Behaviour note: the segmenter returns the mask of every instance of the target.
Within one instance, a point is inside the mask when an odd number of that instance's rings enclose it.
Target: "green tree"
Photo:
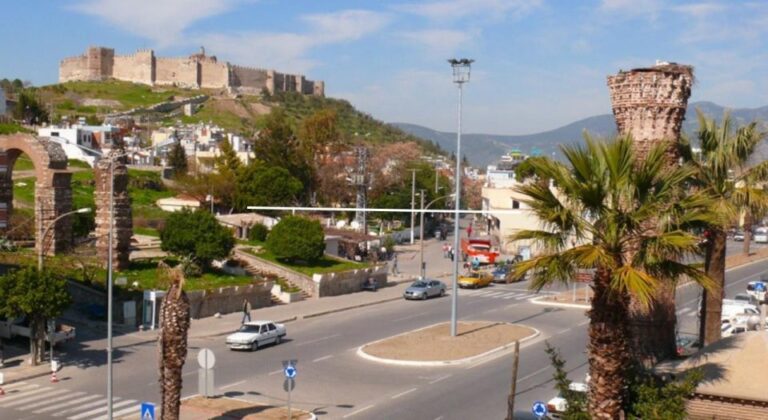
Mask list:
[[[513,240],[531,241],[542,250],[532,259],[517,264],[515,275],[530,274],[532,289],[539,289],[554,282],[570,282],[581,269],[593,273],[592,286],[594,294],[588,314],[590,321],[588,332],[588,360],[591,379],[588,395],[588,413],[595,418],[618,418],[625,403],[628,370],[631,363],[628,322],[630,297],[647,306],[652,302],[658,285],[666,281],[675,281],[684,275],[709,288],[711,283],[701,271],[679,261],[698,250],[698,238],[680,228],[696,222],[712,220],[707,199],[700,193],[684,194],[685,181],[694,173],[689,166],[667,168],[664,146],[653,148],[644,160],[638,159],[630,138],[625,137],[605,144],[586,138],[586,146],[562,147],[567,165],[548,159],[533,163],[537,177],[552,179],[558,187],[557,192],[540,183],[524,184],[516,188],[542,225],[541,230],[525,230],[512,235]]]
[[[29,320],[30,332],[30,348],[31,364],[36,365],[42,361],[45,344],[45,338],[46,320],[57,318],[71,303],[71,297],[68,291],[66,280],[47,270],[40,272],[33,266],[12,271],[0,277],[0,315],[9,318],[25,317]]]
[[[214,162],[217,171],[221,174],[231,173],[233,178],[240,168],[241,166],[241,162],[236,152],[228,140],[224,139],[218,143],[219,153]]]
[[[164,228],[160,231],[161,249],[181,257],[190,257],[197,263],[207,268],[214,259],[222,259],[229,255],[234,246],[234,238],[231,231],[220,224],[211,213],[200,210],[193,212],[186,210],[173,213],[167,217]]]
[[[248,229],[248,239],[252,241],[256,241],[263,242],[265,241],[269,233],[269,229],[265,225],[261,223],[256,223]]]
[[[631,404],[629,408],[627,418],[635,420],[649,419],[664,420],[674,420],[687,418],[686,403],[704,377],[700,370],[692,370],[679,380],[664,382],[652,374],[644,372],[635,377],[630,388],[630,396]]]
[[[48,113],[40,103],[31,91],[25,90],[19,93],[16,104],[13,110],[12,114],[15,119],[23,121],[28,124],[40,124],[48,121]]]
[[[307,200],[314,177],[313,168],[302,151],[300,143],[296,137],[287,116],[283,110],[279,108],[274,110],[261,121],[262,127],[254,142],[254,151],[256,158],[268,167],[283,167],[293,176],[300,181],[303,187],[300,199]]]
[[[296,216],[286,216],[279,221],[272,229],[267,238],[266,248],[278,258],[289,261],[302,261],[308,263],[314,263],[323,256],[325,247],[324,234],[322,227],[318,221]]]
[[[174,168],[174,176],[182,176],[188,173],[188,165],[187,156],[183,146],[180,141],[176,141],[170,149],[168,153],[167,161],[169,166]]]
[[[568,377],[565,368],[565,360],[563,360],[558,350],[550,345],[549,342],[545,342],[545,351],[548,355],[551,363],[555,370],[553,374],[553,379],[555,383],[555,388],[559,395],[567,401],[567,407],[565,412],[561,413],[561,417],[566,420],[589,420],[590,418],[586,412],[586,394],[573,390],[570,386],[572,382]]]
[[[245,210],[248,205],[277,206],[296,205],[303,190],[301,182],[286,169],[278,166],[268,166],[255,162],[242,169],[237,179],[236,207],[241,210]]]
[[[762,162],[750,168],[749,161],[766,135],[759,131],[755,122],[735,129],[734,122],[728,114],[724,115],[722,122],[719,126],[714,119],[710,119],[697,110],[699,126],[697,134],[700,150],[697,154],[688,140],[684,138],[680,144],[680,153],[684,160],[695,169],[691,182],[693,187],[706,192],[713,204],[713,211],[719,218],[706,225],[705,258],[705,272],[713,281],[715,286],[711,292],[704,291],[700,313],[700,340],[705,346],[720,339],[722,303],[724,289],[727,228],[738,222],[739,216],[744,214],[745,224],[745,251],[748,255],[752,220],[754,215],[762,214],[768,206],[768,196],[760,185],[768,181],[768,162]]]

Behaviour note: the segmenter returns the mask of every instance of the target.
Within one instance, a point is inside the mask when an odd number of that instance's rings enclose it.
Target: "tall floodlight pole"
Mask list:
[[[422,192],[421,211],[420,234],[421,232],[420,243],[420,276],[422,279],[426,278],[425,270],[426,266],[424,260],[424,232],[423,228],[424,224],[424,214],[429,207],[433,204],[440,200],[453,196],[453,194],[443,196],[437,198],[433,200],[425,206],[424,203],[424,196],[425,190],[421,190]]]
[[[457,84],[459,92],[458,105],[458,117],[456,158],[455,187],[454,236],[454,262],[452,283],[451,306],[451,323],[450,330],[452,338],[457,335],[458,282],[460,250],[460,230],[459,226],[460,216],[461,176],[461,130],[462,114],[463,84],[469,82],[472,59],[463,58],[461,59],[449,59],[453,72],[453,82]]]
[[[412,175],[412,186],[411,209],[410,240],[410,244],[414,244],[415,240],[414,235],[415,211],[415,179],[416,181],[415,175],[417,171],[416,169],[411,169]]]

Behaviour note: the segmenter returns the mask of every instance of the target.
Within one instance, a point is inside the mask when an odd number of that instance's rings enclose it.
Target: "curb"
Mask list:
[[[250,404],[254,404],[263,406],[267,406],[264,404],[260,403],[256,403],[253,401],[249,401],[244,399],[231,397],[224,397],[233,400],[244,402]],[[316,414],[311,411],[304,410],[302,409],[297,409],[304,412],[310,415],[310,420],[317,420],[317,418]],[[188,396],[181,398],[181,401],[187,400],[201,395],[199,394],[193,394]]]
[[[542,296],[540,297],[533,298],[529,300],[531,303],[540,305],[549,306],[561,307],[575,309],[590,309],[591,307],[590,305],[580,304],[575,304],[552,302],[546,302],[541,300],[549,296]]]
[[[7,385],[18,382],[50,375],[52,373],[49,371],[45,371],[47,372],[43,372],[29,375],[25,376],[22,376],[11,379],[6,379],[3,384],[3,385]],[[5,372],[1,372],[5,374],[7,373]]]
[[[390,359],[382,358],[368,354],[362,348],[389,339],[429,328],[439,324],[434,324],[414,330],[364,344],[357,349],[356,354],[360,357],[372,361],[385,364],[394,365],[416,367],[428,367],[451,366],[467,364],[486,357],[494,353],[501,352],[514,345],[514,341],[492,349],[480,354],[466,357],[461,359],[436,361],[419,361]],[[517,341],[521,343],[531,340],[539,336],[542,333],[537,329],[533,327],[522,325],[534,331],[533,334],[527,336]],[[517,325],[508,323],[498,323],[500,324]]]

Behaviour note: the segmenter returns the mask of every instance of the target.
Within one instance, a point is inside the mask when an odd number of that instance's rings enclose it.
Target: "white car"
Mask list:
[[[275,323],[271,321],[251,321],[243,324],[238,331],[226,337],[226,345],[233,350],[256,350],[262,346],[270,343],[279,344],[286,334],[286,329],[284,325]]]
[[[755,230],[754,238],[754,242],[757,243],[768,243],[768,227],[760,227]]]
[[[746,293],[754,298],[759,301],[764,299],[765,295],[768,290],[768,282],[760,280],[761,281],[751,281],[747,284]]]
[[[558,418],[567,410],[568,404],[567,400],[561,395],[559,395],[547,401],[547,410],[549,414],[553,417]],[[580,393],[586,393],[588,390],[588,385],[585,383],[581,383],[573,382],[569,384],[569,390]]]

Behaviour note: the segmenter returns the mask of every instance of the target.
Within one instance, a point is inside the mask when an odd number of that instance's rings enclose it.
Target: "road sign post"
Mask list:
[[[155,404],[147,402],[142,402],[140,412],[140,420],[156,420],[155,413]]]
[[[546,416],[548,411],[545,403],[541,401],[535,401],[533,404],[532,409],[532,413],[539,418],[542,418]]]
[[[291,419],[291,392],[295,386],[295,378],[297,375],[297,371],[296,366],[298,360],[293,359],[289,360],[282,361],[285,380],[283,386],[284,389],[287,393],[287,411],[288,419]]]
[[[213,396],[214,384],[214,373],[213,369],[216,360],[213,352],[207,348],[202,348],[198,354],[197,360],[200,366],[198,373],[199,383],[199,394],[207,398]]]

